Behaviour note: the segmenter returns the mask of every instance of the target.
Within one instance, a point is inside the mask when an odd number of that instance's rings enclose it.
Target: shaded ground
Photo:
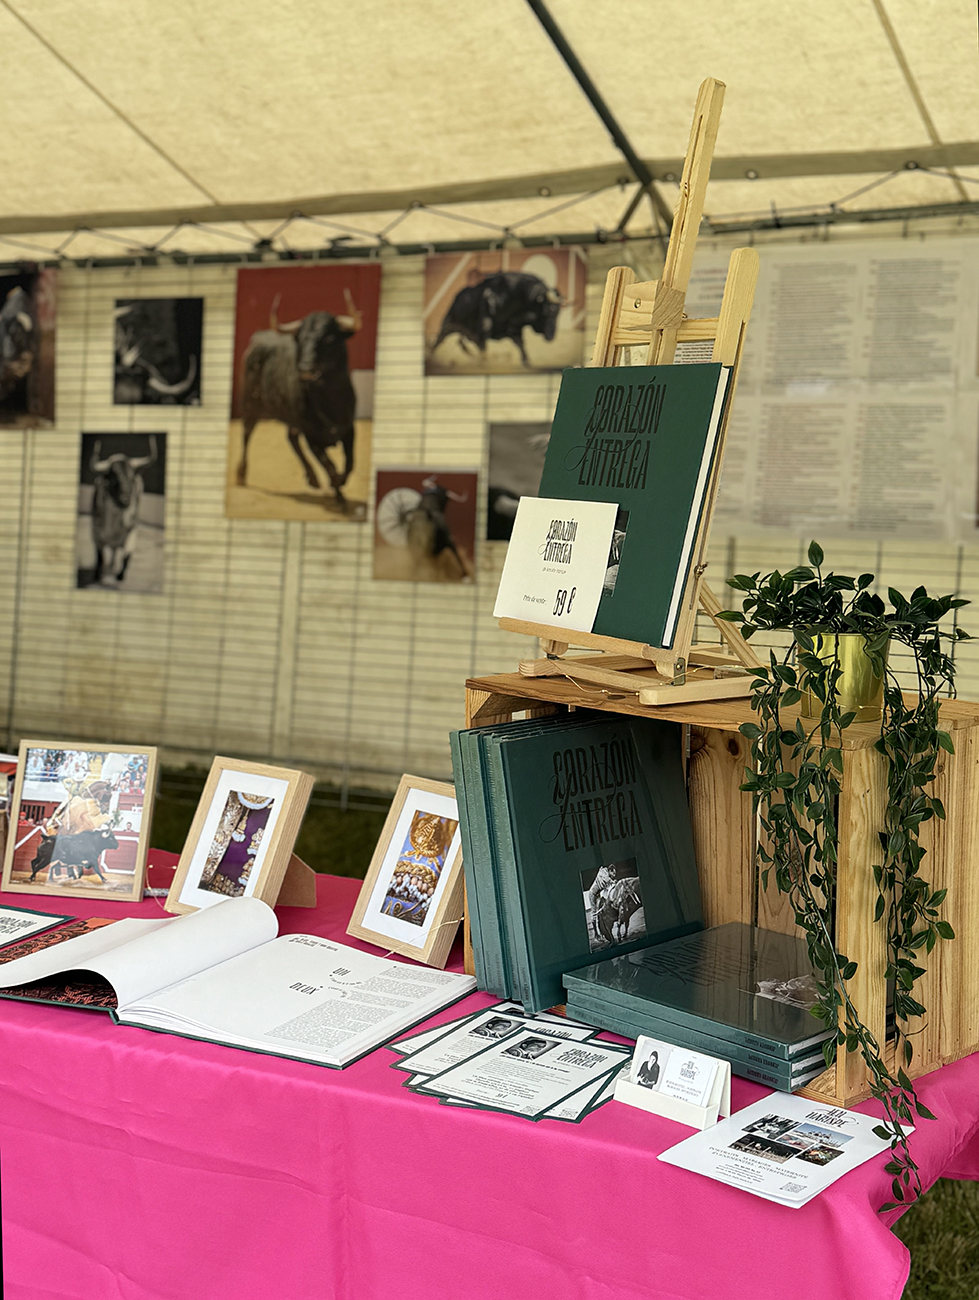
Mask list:
[[[390,803],[390,797],[371,792],[348,791],[348,807],[340,808],[340,790],[318,784],[311,799],[296,846],[296,853],[316,871],[357,878],[364,878]],[[151,846],[177,853],[181,851],[206,778],[206,771],[192,769],[163,769],[159,791],[154,808]]]
[[[925,1196],[901,1218],[894,1231],[911,1251],[911,1274],[902,1300],[974,1300],[979,1294],[979,1183],[939,1180]]]

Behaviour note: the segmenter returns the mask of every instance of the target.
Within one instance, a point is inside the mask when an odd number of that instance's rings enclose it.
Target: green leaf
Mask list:
[[[868,587],[873,583],[875,575],[868,573],[866,573],[859,576],[857,580],[857,586],[860,591]]]
[[[808,550],[808,558],[811,565],[818,568],[822,565],[824,558],[824,553],[822,549],[816,541],[811,541]]]
[[[937,743],[941,749],[951,754],[955,753],[954,745],[949,734],[943,731],[936,731],[936,737]]]
[[[935,923],[935,928],[940,936],[944,939],[950,940],[955,938],[955,933],[953,928],[946,920],[940,920]]]
[[[761,727],[754,723],[744,723],[739,726],[739,732],[747,738],[753,740],[759,738],[763,733]]]

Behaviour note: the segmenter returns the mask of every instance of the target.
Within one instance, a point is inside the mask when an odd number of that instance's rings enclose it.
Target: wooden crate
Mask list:
[[[771,881],[769,892],[761,888],[755,853],[756,834],[750,796],[738,789],[750,759],[749,744],[737,728],[755,718],[746,699],[652,707],[639,705],[632,696],[612,700],[584,691],[566,679],[524,677],[515,672],[467,681],[467,726],[507,721],[516,713],[544,714],[562,707],[582,707],[675,721],[689,727],[689,801],[707,926],[740,920],[789,934],[797,929],[790,909]],[[915,1057],[908,1074],[915,1078],[979,1049],[979,760],[979,704],[949,700],[941,705],[942,724],[954,736],[955,755],[942,754],[935,789],[948,814],[944,821],[933,819],[921,828],[927,853],[921,871],[933,886],[949,889],[942,913],[955,929],[956,940],[939,943],[931,956],[920,960],[928,968],[918,987],[929,1014],[915,1040]],[[871,868],[879,854],[877,835],[886,803],[886,759],[872,747],[880,729],[872,724],[853,724],[844,738],[836,919],[838,949],[860,965],[848,988],[862,1021],[881,1043],[885,1037],[885,946],[883,925],[872,922],[877,895]],[[868,1095],[866,1071],[857,1053],[841,1053],[836,1063],[801,1091],[805,1096],[848,1106]],[[785,712],[791,727],[796,710]]]

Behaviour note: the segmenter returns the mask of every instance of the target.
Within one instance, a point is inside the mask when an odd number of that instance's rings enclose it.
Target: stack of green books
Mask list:
[[[616,957],[702,930],[703,918],[685,787],[680,725],[661,721],[580,712],[455,732],[451,739],[477,979],[480,988],[521,1001],[529,1013],[563,1002],[562,976],[603,958]]]
[[[811,1013],[815,984],[804,939],[740,923],[730,923],[565,973],[568,1015],[631,1037],[645,1035],[728,1059],[735,1074],[786,1091],[794,1091],[826,1069],[823,1046],[835,1033]]]

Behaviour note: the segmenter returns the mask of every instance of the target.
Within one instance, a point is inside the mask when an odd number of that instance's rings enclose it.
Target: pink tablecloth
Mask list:
[[[908,1254],[874,1210],[889,1194],[881,1156],[799,1211],[783,1209],[655,1160],[690,1130],[613,1102],[577,1126],[448,1108],[405,1092],[384,1048],[341,1072],[113,1025],[98,1013],[0,1001],[0,1163],[6,1300],[440,1300],[799,1300],[899,1300],[908,1272]],[[979,1176],[979,1056],[947,1067],[922,1082],[919,1092],[940,1120],[922,1123],[912,1142],[925,1179]],[[322,877],[317,910],[280,909],[280,928],[341,938],[360,883]],[[81,915],[152,914],[160,904],[125,905],[73,900],[68,910]],[[59,910],[51,897],[2,894],[3,903]],[[764,1096],[764,1089],[735,1079],[735,1109]],[[492,1000],[479,993],[441,1019]]]

